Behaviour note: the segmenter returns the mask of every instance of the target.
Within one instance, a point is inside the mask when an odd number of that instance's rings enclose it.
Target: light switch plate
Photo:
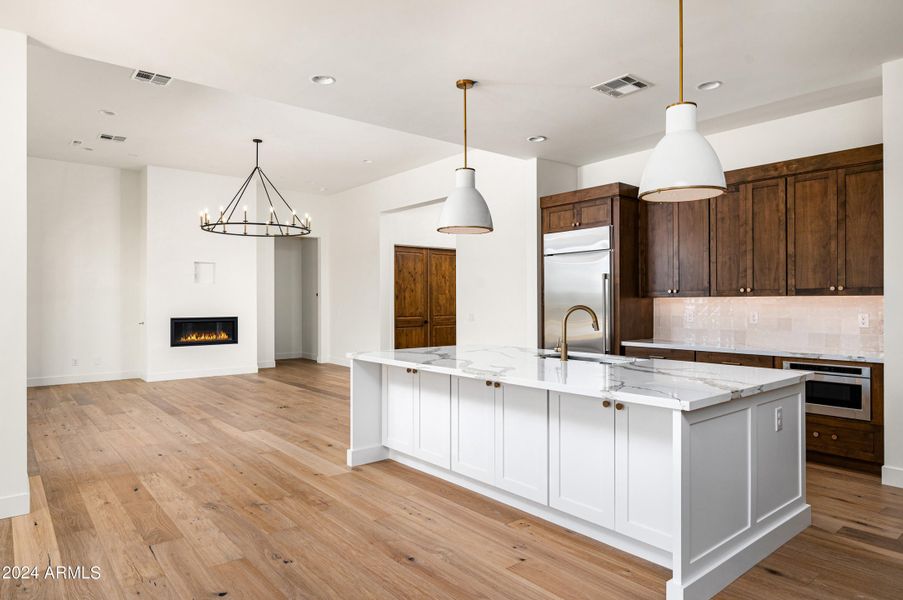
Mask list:
[[[869,328],[869,313],[858,313],[858,324],[860,328]]]
[[[756,324],[759,320],[759,316],[757,311],[750,312],[748,321],[752,324]]]

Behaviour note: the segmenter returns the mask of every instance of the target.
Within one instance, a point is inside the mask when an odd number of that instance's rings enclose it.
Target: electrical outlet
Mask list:
[[[79,362],[77,358],[73,358],[72,361],[72,366],[75,367],[79,366]]]
[[[869,313],[858,313],[858,326],[861,328],[869,328]]]
[[[776,407],[775,410],[775,431],[778,432],[782,430],[783,426],[783,422],[782,407]]]
[[[752,324],[757,324],[759,320],[759,316],[757,311],[754,311],[749,314],[749,322]]]

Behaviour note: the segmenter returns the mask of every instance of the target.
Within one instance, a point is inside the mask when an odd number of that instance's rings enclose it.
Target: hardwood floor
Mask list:
[[[343,465],[348,436],[348,370],[296,360],[256,375],[156,383],[127,381],[35,388],[29,391],[29,457],[33,513],[0,521],[0,565],[36,565],[42,574],[47,565],[100,566],[101,579],[0,579],[0,598],[360,598],[663,598],[669,571],[390,461],[349,470]],[[903,587],[903,490],[881,486],[877,477],[809,464],[808,489],[814,525],[728,587],[719,598],[900,598]]]

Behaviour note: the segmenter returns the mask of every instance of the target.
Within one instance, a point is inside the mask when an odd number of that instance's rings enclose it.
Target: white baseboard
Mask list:
[[[331,364],[334,364],[339,366],[350,367],[351,365],[351,360],[347,358],[343,357],[332,357],[327,361]]]
[[[92,373],[72,375],[43,376],[35,377],[28,377],[26,386],[31,387],[59,385],[111,381],[129,379],[137,379],[141,378],[141,372],[108,372],[106,373]]]
[[[302,352],[299,358],[315,361],[319,360],[318,359],[317,355],[315,353],[303,352]]]
[[[28,514],[30,511],[30,492],[26,491],[21,493],[0,497],[0,519]]]
[[[261,369],[271,368],[275,368],[276,364],[275,365],[275,360],[270,360],[272,361],[259,361],[258,364],[258,368]]]
[[[211,369],[201,369],[152,373],[148,373],[145,380],[149,382],[154,382],[183,379],[245,374],[253,374],[258,372],[258,368],[256,364],[248,366],[241,366]]]
[[[380,445],[354,449],[349,448],[346,452],[346,463],[349,467],[353,467],[380,461],[389,458],[389,449],[384,446]]]
[[[882,484],[884,485],[903,488],[903,468],[887,465],[882,466]]]
[[[275,354],[275,359],[279,360],[298,359],[303,357],[303,353],[299,352],[282,352]]]

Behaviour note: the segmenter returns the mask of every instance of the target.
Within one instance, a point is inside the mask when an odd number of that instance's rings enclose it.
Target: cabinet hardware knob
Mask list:
[[[743,293],[745,291],[743,287],[742,286],[739,290],[740,293]]]
[[[572,222],[572,227],[576,227],[577,223],[576,225],[576,222]]]
[[[831,437],[832,440],[837,440],[838,438],[837,434],[832,434]]]
[[[747,293],[751,292],[752,290],[751,288],[747,287],[746,290]]]
[[[410,368],[406,368],[406,372],[409,373],[411,373],[412,369]]]
[[[672,289],[668,289],[667,292],[669,294],[673,293],[673,290]]]
[[[820,435],[821,434],[817,431],[814,431],[812,434],[812,435],[814,438],[818,438]]]
[[[845,287],[841,285],[837,287],[838,291],[842,291],[844,288]]]
[[[501,386],[500,382],[494,382],[494,384],[493,384],[495,388],[499,388]]]
[[[418,371],[417,369],[412,369],[411,372],[415,374],[419,372]]]
[[[576,224],[576,225],[578,228],[581,224],[581,222],[577,221]]]
[[[674,289],[673,291],[675,294],[679,293],[679,290],[678,289]]]
[[[616,410],[622,410],[624,407],[625,406],[621,403],[616,403],[615,406]]]
[[[492,382],[488,380],[485,383],[486,386],[492,386]]]
[[[608,408],[611,406],[611,402],[609,400],[605,400],[601,403],[604,408]]]
[[[828,288],[832,291],[834,291],[836,289],[833,285]]]

